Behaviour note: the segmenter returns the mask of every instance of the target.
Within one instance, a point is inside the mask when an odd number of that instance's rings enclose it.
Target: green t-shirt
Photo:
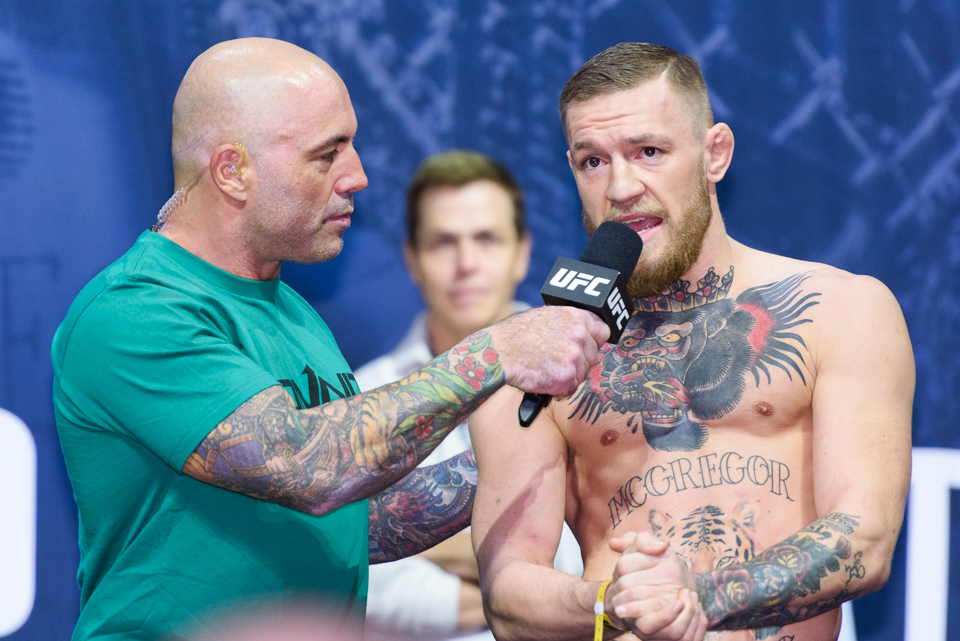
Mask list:
[[[367,586],[368,548],[368,502],[355,502],[319,518],[202,483],[180,472],[193,450],[223,419],[260,390],[283,383],[300,408],[359,392],[350,370],[325,323],[299,295],[279,281],[250,281],[220,270],[158,234],[146,231],[128,252],[80,291],[53,341],[54,399],[59,435],[79,511],[81,612],[73,639],[155,639],[171,631],[181,633],[221,614],[224,606],[317,598],[336,616],[362,618]]]

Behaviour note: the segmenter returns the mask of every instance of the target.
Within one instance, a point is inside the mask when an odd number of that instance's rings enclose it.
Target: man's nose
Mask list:
[[[612,204],[623,206],[630,204],[645,193],[645,185],[640,174],[640,170],[621,158],[614,158],[611,162],[608,173],[608,182],[605,194],[606,199]]]
[[[343,195],[350,194],[361,191],[367,187],[368,181],[358,154],[353,146],[351,144],[342,152],[343,172],[334,185],[337,193]]]
[[[475,242],[467,241],[461,241],[457,247],[457,267],[459,272],[463,273],[467,273],[471,272],[477,268],[481,259],[479,250]]]

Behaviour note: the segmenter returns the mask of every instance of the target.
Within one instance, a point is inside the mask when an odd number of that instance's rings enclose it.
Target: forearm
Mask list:
[[[484,594],[485,613],[492,630],[499,641],[510,641],[516,639],[551,641],[578,640],[592,638],[595,620],[593,609],[600,582],[587,581],[540,565],[523,561],[513,561],[506,564],[490,577],[482,577],[481,584]],[[607,628],[605,637],[610,638],[623,633]]]
[[[323,425],[340,426],[354,459],[353,464],[361,474],[390,476],[392,482],[400,478],[428,455],[442,439],[462,422],[505,383],[503,371],[489,334],[483,331],[472,335],[406,378],[360,395],[300,412],[302,418],[312,427],[317,437],[306,443],[299,458],[308,459],[322,448]]]
[[[470,524],[477,479],[476,465],[472,452],[467,451],[436,465],[416,469],[402,480],[371,498],[369,502],[370,563],[378,563],[395,560],[419,553],[454,535]]]
[[[780,626],[808,619],[838,607],[842,602],[879,588],[885,582],[889,567],[890,546],[863,531],[860,517],[834,512],[815,521],[795,534],[763,551],[759,556],[742,564],[695,576],[699,597],[711,629],[735,629]]]
[[[348,503],[370,497],[403,477],[430,453],[443,438],[504,383],[503,370],[487,332],[478,332],[402,381],[366,393],[299,411],[281,386],[272,387],[250,399],[228,417],[199,445],[184,467],[184,472],[198,479],[263,500],[279,503],[312,514],[323,514]]]

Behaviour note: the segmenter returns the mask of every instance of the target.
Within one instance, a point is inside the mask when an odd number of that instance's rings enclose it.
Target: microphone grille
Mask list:
[[[589,240],[579,259],[582,262],[616,270],[621,274],[625,281],[630,277],[635,269],[642,250],[643,243],[638,233],[625,224],[615,221],[606,221],[599,226]]]

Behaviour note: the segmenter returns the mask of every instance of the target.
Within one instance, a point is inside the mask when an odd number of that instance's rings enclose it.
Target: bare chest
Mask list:
[[[812,321],[803,314],[816,303],[816,294],[806,295],[799,289],[800,276],[770,285],[748,289],[734,300],[723,298],[676,310],[642,311],[632,317],[618,345],[604,347],[602,362],[591,370],[587,379],[556,417],[562,429],[574,425],[622,425],[658,451],[696,451],[708,441],[711,431],[733,426],[741,430],[774,430],[795,424],[798,416],[809,409],[813,386],[805,326]],[[577,442],[592,430],[565,429],[569,442]],[[619,435],[604,433],[608,442]]]
[[[569,429],[575,424],[591,426],[612,426],[616,431],[600,436],[601,446],[620,436],[615,426],[641,436],[652,449],[662,451],[694,451],[706,444],[712,432],[728,427],[745,430],[775,431],[795,424],[798,417],[809,409],[814,384],[804,326],[811,321],[803,313],[817,302],[797,291],[797,284],[788,281],[778,287],[746,289],[735,301],[726,298],[675,311],[643,311],[633,316],[618,345],[604,347],[602,362],[590,371],[588,378],[556,416],[570,443],[580,443],[593,429]]]
[[[623,529],[658,529],[666,536],[672,518],[688,518],[701,524],[717,518],[721,511],[743,524],[745,512],[756,513],[779,502],[800,521],[807,492],[804,470],[808,465],[809,434],[814,376],[808,348],[811,338],[806,311],[817,301],[799,289],[800,277],[745,291],[735,299],[720,299],[686,309],[637,313],[617,346],[605,346],[602,359],[576,393],[551,409],[568,443],[568,518],[578,523],[581,537],[598,545]]]

